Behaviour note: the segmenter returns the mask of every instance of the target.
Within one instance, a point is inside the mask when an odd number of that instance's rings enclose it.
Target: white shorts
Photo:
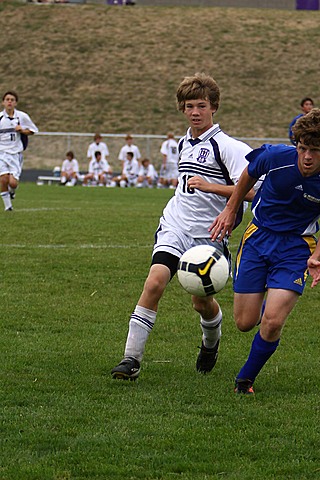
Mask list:
[[[160,223],[155,235],[155,241],[152,256],[153,256],[158,252],[166,252],[180,258],[185,252],[192,247],[199,245],[208,245],[213,246],[228,257],[230,255],[227,249],[227,243],[213,241],[209,238],[194,238],[178,229],[167,223],[163,216],[160,219]]]
[[[162,167],[160,174],[161,177],[167,180],[177,179],[179,174],[178,170],[178,166],[175,164],[167,164],[165,171]]]
[[[135,187],[137,183],[137,177],[131,177],[133,178],[129,178],[128,177],[127,182],[128,187]]]
[[[6,152],[0,151],[0,175],[11,174],[17,180],[19,180],[21,174],[23,162],[23,157],[22,153],[11,154]]]

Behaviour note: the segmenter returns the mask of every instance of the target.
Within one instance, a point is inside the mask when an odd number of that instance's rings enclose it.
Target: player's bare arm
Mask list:
[[[204,192],[212,193],[228,198],[230,198],[234,190],[235,186],[233,185],[223,185],[215,183],[210,183],[205,180],[201,177],[195,176],[188,180],[188,187],[198,189]],[[250,202],[253,200],[255,193],[253,189],[251,189],[246,196],[244,200]]]
[[[235,221],[237,212],[240,206],[242,201],[246,198],[246,196],[253,187],[257,181],[257,179],[251,177],[248,173],[247,167],[243,172],[241,176],[237,185],[233,187],[233,192],[226,205],[225,209],[217,217],[213,222],[209,228],[209,230],[211,233],[211,237],[212,241],[216,240],[221,241],[227,235],[231,235]]]
[[[23,128],[20,124],[15,127],[15,129],[16,131],[25,135],[32,135],[35,133],[33,132],[27,128]]]
[[[313,280],[312,281],[311,288],[314,288],[320,281],[320,242],[318,242],[315,250],[308,260],[307,264],[309,272]]]

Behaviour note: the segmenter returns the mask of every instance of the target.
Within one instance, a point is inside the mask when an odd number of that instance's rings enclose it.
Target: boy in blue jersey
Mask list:
[[[248,163],[244,156],[252,150],[249,146],[230,137],[220,130],[219,124],[213,124],[213,116],[219,106],[220,90],[213,78],[202,73],[183,79],[177,90],[177,107],[187,118],[189,125],[186,135],[179,141],[179,181],[174,195],[169,201],[164,209],[155,237],[151,266],[141,295],[129,321],[129,329],[123,359],[111,372],[112,378],[135,380],[139,375],[146,342],[155,324],[159,302],[167,286],[177,270],[179,259],[185,251],[196,245],[214,245],[228,256],[227,243],[212,243],[208,229],[212,221],[223,209],[234,188],[242,172]],[[196,364],[196,371],[205,374],[211,371],[216,363],[221,333],[222,312],[218,303],[212,296],[206,297],[192,296],[192,306],[200,315],[200,323],[202,334],[202,342]],[[232,181],[232,186],[225,177],[224,170]],[[254,193],[250,192],[248,200],[252,199]]]
[[[266,300],[260,328],[254,338],[248,359],[236,377],[235,386],[235,393],[252,394],[254,382],[261,369],[277,348],[286,319],[302,293],[306,282],[308,271],[313,278],[312,288],[320,281],[320,241],[317,245],[314,235],[318,230],[318,221],[320,214],[320,109],[314,109],[297,121],[293,129],[297,144],[296,148],[283,145],[265,145],[249,153],[246,158],[249,162],[223,212],[215,219],[210,228],[212,240],[221,239],[231,234],[238,205],[260,176],[265,175],[265,179],[254,199],[252,206],[253,218],[243,235],[236,259],[234,282],[234,314],[237,327],[242,331],[248,331],[255,327],[259,320],[265,295]]]
[[[314,108],[314,104],[313,100],[309,97],[306,97],[301,100],[300,104],[302,112],[293,118],[289,125],[288,134],[290,142],[294,145],[296,145],[293,130],[292,130],[294,125],[299,118],[308,113]]]

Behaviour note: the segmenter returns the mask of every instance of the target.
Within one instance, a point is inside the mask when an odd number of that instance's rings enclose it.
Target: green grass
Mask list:
[[[112,381],[109,370],[121,359],[127,332],[129,316],[136,303],[149,267],[154,232],[162,209],[173,192],[157,190],[79,188],[69,189],[52,186],[20,185],[12,214],[0,212],[1,244],[1,332],[0,339],[1,381],[0,480],[211,480],[223,478],[232,480],[301,479],[320,479],[319,390],[320,381],[318,321],[319,291],[312,291],[309,286],[287,323],[279,349],[264,368],[256,382],[255,398],[237,397],[233,394],[233,378],[247,356],[253,333],[244,334],[237,331],[232,320],[232,290],[231,283],[217,296],[224,312],[223,335],[219,359],[213,373],[203,377],[195,372],[195,362],[201,335],[197,314],[192,310],[189,297],[174,279],[162,299],[156,324],[147,345],[141,373],[137,382]],[[233,235],[231,244],[234,252],[242,230],[241,226]]]

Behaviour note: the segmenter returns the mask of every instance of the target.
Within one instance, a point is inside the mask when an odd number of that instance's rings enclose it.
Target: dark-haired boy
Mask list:
[[[0,185],[1,195],[4,205],[5,211],[9,211],[13,210],[11,201],[15,196],[15,191],[18,185],[22,169],[23,161],[23,154],[24,147],[21,135],[28,136],[38,132],[38,129],[27,113],[16,109],[18,101],[18,96],[16,92],[12,91],[7,91],[2,98],[2,102],[4,109],[0,114]]]

